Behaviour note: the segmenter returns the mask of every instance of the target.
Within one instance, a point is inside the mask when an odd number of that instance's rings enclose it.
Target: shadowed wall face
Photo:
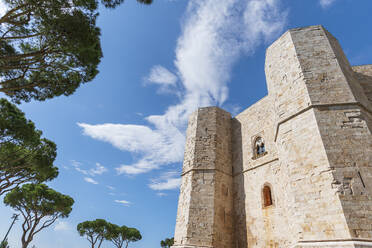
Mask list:
[[[371,105],[372,103],[372,65],[365,65],[361,66],[355,66],[351,68],[355,71],[355,76],[358,81],[362,87],[364,91],[364,92],[368,99]]]

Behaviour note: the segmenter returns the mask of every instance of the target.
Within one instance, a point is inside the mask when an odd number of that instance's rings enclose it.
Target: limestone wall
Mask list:
[[[370,238],[371,225],[367,224],[370,220],[370,198],[366,185],[361,189],[362,181],[359,177],[367,177],[372,171],[369,166],[372,160],[370,128],[370,118],[367,114],[370,104],[362,88],[335,38],[333,37],[321,26],[314,26],[305,28],[291,30],[284,35],[269,48],[267,54],[266,70],[269,89],[275,89],[268,92],[273,96],[275,103],[275,112],[277,116],[277,145],[280,163],[287,166],[288,181],[290,185],[288,191],[291,203],[288,208],[290,219],[291,232],[298,241],[343,240],[357,237]],[[298,65],[290,69],[281,69],[284,61],[289,61]],[[345,196],[344,190],[348,190],[354,184],[356,197],[352,196]],[[288,75],[292,75],[291,82],[282,78],[289,79]],[[365,167],[364,173],[357,167]]]
[[[364,91],[364,92],[368,99],[371,104],[372,104],[372,65],[365,65],[361,66],[356,66],[352,67],[355,73],[355,76],[358,80]]]
[[[325,55],[316,56],[316,58],[322,57],[332,65],[328,66],[325,64],[328,71],[328,80],[324,81],[331,87],[329,89],[321,87],[316,90],[317,95],[321,95],[325,98],[330,98],[329,103],[334,104],[346,102],[353,102],[352,100],[345,96],[340,92],[351,91],[354,97],[355,101],[367,108],[372,108],[372,106],[364,92],[364,90],[355,76],[355,72],[354,72],[339,43],[335,37],[322,27],[323,31],[326,36],[324,40],[327,40],[329,44],[331,49],[327,49],[331,57],[323,56]],[[335,85],[339,85],[340,91],[334,89]],[[314,64],[314,59],[310,61]],[[311,85],[308,82],[307,85]]]
[[[286,247],[288,243],[287,233],[289,233],[286,212],[287,206],[285,192],[285,175],[278,160],[276,145],[274,141],[274,120],[273,103],[271,97],[266,97],[261,100],[234,118],[233,123],[233,161],[234,185],[235,238],[236,242],[238,248],[249,247]],[[265,208],[263,206],[262,189],[265,184],[269,184],[273,191],[272,193],[274,206]],[[255,157],[253,144],[257,136],[263,137],[265,144],[266,154],[260,157]]]
[[[309,106],[311,102],[306,86],[302,80],[304,76],[298,59],[296,50],[291,37],[291,32],[289,30],[284,34],[266,50],[265,71],[269,95],[271,95],[274,107],[276,123],[279,123]]]
[[[333,182],[333,177],[319,132],[313,109],[311,109],[303,113],[286,122],[281,125],[277,140],[279,153],[279,159],[281,163],[287,170],[288,186],[287,190],[288,198],[288,212],[292,242],[302,241],[348,239],[350,237],[340,201],[335,191],[331,186]]]
[[[321,135],[334,179],[332,185],[340,199],[351,236],[354,238],[365,238],[372,239],[372,142],[371,127],[368,127],[367,122],[371,123],[372,119],[372,115],[357,106],[341,106],[337,107],[323,107],[315,110],[315,114],[319,124],[319,131]]]
[[[234,175],[244,171],[249,170],[278,158],[276,145],[274,140],[275,132],[274,125],[275,127],[275,118],[272,98],[268,96],[265,97],[235,117],[232,125],[233,141],[233,171]],[[253,144],[256,137],[261,136],[264,140],[267,154],[258,159],[254,159],[254,149]]]
[[[174,239],[176,245],[181,245],[187,243],[187,238],[189,218],[189,212],[190,206],[192,186],[192,173],[182,175],[182,180],[179,197],[178,206],[177,217],[175,231]],[[197,112],[194,112],[189,118],[188,126],[186,135],[187,137],[185,147],[184,159],[183,164],[183,171],[188,171],[194,162],[196,130],[197,120]]]
[[[232,199],[232,176],[231,153],[231,115],[228,113],[216,107],[211,107],[207,108],[199,108],[190,118],[187,133],[187,138],[182,178],[182,183],[179,201],[177,221],[175,235],[175,246],[182,247],[213,247],[218,248],[234,246],[233,232]]]

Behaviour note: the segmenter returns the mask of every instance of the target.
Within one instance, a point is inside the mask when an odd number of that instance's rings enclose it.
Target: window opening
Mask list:
[[[266,151],[265,144],[264,140],[260,137],[258,137],[255,142],[255,152],[257,156],[262,155],[264,155]]]
[[[273,205],[272,196],[270,187],[266,185],[263,189],[263,193],[264,207],[267,207]]]

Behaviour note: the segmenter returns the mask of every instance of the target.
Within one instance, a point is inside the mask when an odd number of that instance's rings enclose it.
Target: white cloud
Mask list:
[[[175,85],[175,84],[177,81],[177,76],[162,66],[160,65],[156,65],[151,69],[150,74],[146,79],[148,82],[163,85]]]
[[[81,169],[81,167],[83,164],[77,161],[73,160],[71,162],[72,165],[75,169],[76,170],[81,173],[85,175],[88,175],[89,174],[87,170]]]
[[[160,192],[155,195],[158,195],[160,197],[168,196],[166,195],[168,194],[161,192]]]
[[[164,190],[172,190],[177,189],[180,187],[181,183],[181,179],[179,175],[180,173],[172,171],[173,172],[168,172],[163,174],[160,178],[156,179],[153,179],[149,186],[151,189],[159,191]]]
[[[326,8],[333,4],[336,0],[320,0],[320,4],[322,8]]]
[[[106,187],[111,190],[115,190],[115,187],[108,185]]]
[[[103,174],[103,173],[108,171],[106,167],[102,166],[100,163],[96,163],[94,168],[86,169],[82,169],[83,164],[77,161],[73,160],[72,159],[71,163],[74,168],[79,172],[85,175],[87,175],[94,176]]]
[[[166,93],[170,94],[174,93],[179,94],[176,87],[176,83],[178,80],[177,76],[171,72],[167,69],[160,65],[156,65],[151,69],[150,74],[149,76],[145,78],[145,83],[155,84],[159,86],[158,93]]]
[[[89,183],[94,184],[98,184],[98,182],[94,180],[94,179],[89,177],[85,177],[84,180]]]
[[[125,205],[123,206],[127,206],[131,205],[131,202],[124,200],[115,200],[116,203],[119,203]]]
[[[242,111],[242,107],[236,104],[225,104],[224,107],[225,110],[229,112],[230,112],[233,117],[240,113]]]
[[[143,158],[133,165],[121,165],[117,170],[119,174],[123,173],[130,174],[137,174],[149,171],[156,168],[160,165],[178,162],[182,159],[183,153],[184,135],[175,126],[171,127],[167,130],[164,128],[159,126],[159,129],[154,130],[146,126],[134,125],[108,124],[96,125],[92,125],[81,123],[77,124],[84,129],[84,134],[96,139],[110,143],[117,148],[126,151],[141,154]],[[166,125],[164,124],[159,123],[159,125]]]
[[[90,170],[91,175],[100,175],[104,173],[105,172],[107,172],[107,168],[106,168],[99,163],[96,163],[96,167]]]
[[[82,164],[82,163],[75,160],[71,160],[71,162],[72,166],[76,168],[76,167],[80,167]]]
[[[54,229],[56,231],[65,231],[70,230],[72,229],[70,225],[67,222],[63,221],[59,221],[55,224]]]
[[[116,170],[120,173],[133,174],[145,173],[162,166],[183,161],[183,150],[188,116],[199,107],[215,105],[222,106],[228,97],[228,85],[231,69],[234,63],[243,54],[252,54],[257,46],[264,42],[270,42],[283,31],[286,23],[287,16],[286,12],[280,10],[280,0],[190,0],[188,4],[187,10],[182,27],[182,34],[178,40],[175,53],[176,57],[174,63],[180,80],[182,92],[176,92],[180,98],[180,103],[168,107],[163,115],[152,115],[145,118],[149,125],[113,124],[109,123],[97,125],[82,123],[77,123],[83,129],[83,133],[95,139],[110,143],[115,147],[121,150],[141,155],[135,163],[122,165]],[[168,185],[175,185],[180,182],[174,178]],[[171,187],[160,184],[156,188]]]
[[[154,190],[169,190],[178,189],[180,186],[181,182],[181,178],[170,178],[163,182],[154,182],[149,185],[150,188]]]
[[[0,17],[1,17],[7,13],[5,12],[9,9],[8,8],[7,6],[3,0],[0,0]]]

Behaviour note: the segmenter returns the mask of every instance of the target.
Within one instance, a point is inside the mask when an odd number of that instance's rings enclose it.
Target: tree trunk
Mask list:
[[[27,248],[29,244],[29,242],[22,241],[22,248]]]
[[[102,237],[99,243],[98,248],[100,248],[102,243],[104,239],[103,237]]]

